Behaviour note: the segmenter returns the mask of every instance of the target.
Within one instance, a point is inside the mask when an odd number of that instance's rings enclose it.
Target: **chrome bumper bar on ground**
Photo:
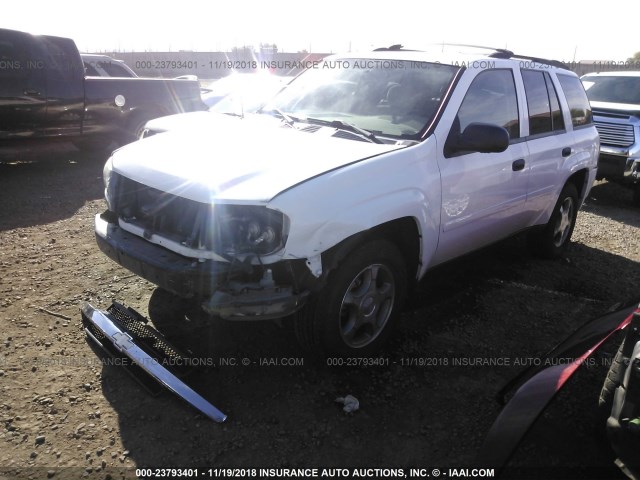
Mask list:
[[[224,422],[227,416],[202,397],[156,359],[135,343],[134,339],[110,313],[96,309],[86,302],[81,308],[85,333],[96,344],[109,355],[113,355],[113,349],[129,358],[134,364],[156,380],[162,385],[182,398],[208,417],[217,422]],[[154,330],[154,335],[159,336]]]

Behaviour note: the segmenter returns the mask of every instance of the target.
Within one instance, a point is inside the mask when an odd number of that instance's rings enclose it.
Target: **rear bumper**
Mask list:
[[[186,359],[157,332],[142,322],[135,313],[115,303],[107,312],[96,309],[86,302],[81,308],[83,327],[89,341],[112,357],[131,360],[118,364],[130,367],[128,371],[136,377],[147,374],[146,378],[137,378],[142,382],[151,378],[186,401],[208,417],[217,422],[224,422],[227,416],[215,407],[181,380],[169,366],[173,363],[183,364]]]

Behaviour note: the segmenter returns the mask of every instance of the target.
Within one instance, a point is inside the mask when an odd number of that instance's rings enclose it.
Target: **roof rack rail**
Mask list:
[[[488,56],[492,58],[507,59],[516,59],[529,60],[538,63],[552,66],[564,69],[570,69],[567,65],[560,61],[531,56],[528,56],[516,54],[512,51],[507,49],[467,44],[441,43],[432,45],[463,47],[475,48],[494,51],[490,54]],[[376,51],[398,51],[402,50],[407,51],[416,51],[414,50],[404,50],[403,45],[399,44],[395,44],[388,47],[380,47],[373,50]]]
[[[491,54],[490,57],[499,58],[512,58],[525,60],[529,60],[534,62],[552,66],[559,68],[565,69],[569,69],[569,67],[561,61],[546,59],[538,57],[529,56],[514,54],[509,57],[498,57],[494,54]]]
[[[455,46],[475,48],[490,50],[494,52],[488,55],[490,58],[509,59],[513,58],[517,59],[528,60],[547,65],[554,66],[559,68],[568,69],[568,66],[562,62],[555,60],[547,59],[539,57],[528,56],[516,54],[512,51],[507,49],[483,46],[467,44],[450,44],[444,43],[438,45],[449,46]]]

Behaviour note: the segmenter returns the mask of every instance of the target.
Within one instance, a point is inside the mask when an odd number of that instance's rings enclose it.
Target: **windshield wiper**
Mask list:
[[[307,117],[304,120],[309,122],[332,127],[338,129],[352,132],[357,134],[365,138],[373,143],[382,144],[383,142],[379,139],[370,131],[361,128],[353,124],[347,123],[340,120],[327,120]]]
[[[275,107],[271,109],[271,111],[276,113],[277,115],[281,117],[286,124],[292,127],[296,121],[300,121],[297,118],[293,117],[276,107]]]
[[[274,113],[278,116],[282,118],[286,125],[293,127],[294,123],[299,121],[299,119],[284,112],[280,109],[276,107],[265,108],[264,104],[262,107],[258,109],[255,113],[262,114],[274,114]]]

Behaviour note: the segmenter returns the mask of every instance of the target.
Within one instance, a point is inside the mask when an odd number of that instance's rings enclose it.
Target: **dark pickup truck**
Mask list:
[[[121,144],[134,140],[148,120],[164,115],[207,109],[201,100],[198,81],[178,79],[86,77],[80,54],[73,40],[56,36],[36,35],[0,28],[0,147],[13,146],[32,141],[58,139],[71,141],[80,148],[98,149],[105,148],[114,140]]]

